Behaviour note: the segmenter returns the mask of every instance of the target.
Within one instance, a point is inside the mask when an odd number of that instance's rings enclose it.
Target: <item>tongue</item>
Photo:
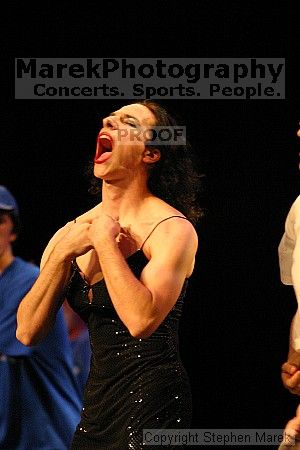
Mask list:
[[[97,158],[96,162],[99,163],[101,163],[107,160],[111,157],[112,153],[113,152],[105,152],[101,154],[99,158]]]

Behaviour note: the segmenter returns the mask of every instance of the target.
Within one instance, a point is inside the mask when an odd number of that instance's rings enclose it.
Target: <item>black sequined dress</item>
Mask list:
[[[175,305],[161,325],[149,338],[141,339],[132,337],[117,315],[112,303],[104,279],[90,286],[84,279],[76,264],[69,284],[67,296],[70,305],[86,323],[89,330],[92,353],[90,372],[85,390],[82,414],[71,448],[73,450],[82,449],[128,450],[149,449],[153,446],[142,446],[142,437],[143,429],[168,429],[189,428],[191,417],[191,394],[188,378],[179,356],[178,341],[178,325],[182,310],[183,300],[187,282],[185,282],[180,296]],[[138,279],[148,261],[142,250],[138,251],[126,259],[128,264]],[[90,304],[88,293],[92,289],[92,301]]]

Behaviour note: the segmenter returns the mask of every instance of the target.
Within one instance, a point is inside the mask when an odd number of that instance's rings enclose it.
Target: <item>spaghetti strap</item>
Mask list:
[[[146,238],[143,242],[139,250],[142,250],[144,245],[148,239],[152,234],[154,231],[158,226],[158,225],[167,220],[176,217],[181,218],[186,220],[190,220],[189,219],[183,216],[177,215],[173,215],[166,218],[165,218],[158,222],[150,232]]]

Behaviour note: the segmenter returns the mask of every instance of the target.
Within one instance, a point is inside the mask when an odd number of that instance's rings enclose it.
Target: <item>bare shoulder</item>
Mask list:
[[[51,238],[46,247],[43,253],[40,264],[40,269],[42,269],[45,265],[49,257],[55,246],[60,240],[67,231],[69,227],[70,227],[72,222],[68,222],[68,223],[55,232],[55,233]]]
[[[154,233],[153,231],[153,238],[156,234],[156,239],[159,240],[163,239],[167,242],[175,241],[184,245],[188,245],[188,247],[197,247],[198,243],[198,236],[196,231],[192,223],[185,216],[181,215],[173,215],[173,214],[164,218],[158,223]]]
[[[155,226],[153,231],[146,242],[145,254],[152,262],[163,268],[170,267],[183,273],[185,278],[189,278],[193,272],[195,264],[197,250],[198,248],[198,237],[195,229],[191,222],[183,216],[178,217],[170,216],[164,219]]]
[[[175,241],[177,245],[177,248],[182,246],[188,249],[192,252],[196,252],[198,244],[198,235],[193,225],[187,217],[186,217],[179,211],[163,201],[155,198],[149,208],[148,212],[151,223],[149,230],[151,234],[146,245],[155,249],[159,243],[159,248],[173,246]]]
[[[176,209],[164,201],[158,198],[154,198],[152,202],[151,208],[149,208],[149,216],[153,218],[153,224],[161,222],[163,228],[171,230],[171,229],[175,232],[179,230],[190,235],[194,235],[194,238],[197,239],[197,234],[193,225],[189,219],[180,211]]]
[[[46,263],[51,253],[56,245],[63,237],[68,231],[74,221],[74,220],[71,221],[66,223],[64,226],[57,230],[48,243],[43,253],[40,264],[40,269],[42,269]]]

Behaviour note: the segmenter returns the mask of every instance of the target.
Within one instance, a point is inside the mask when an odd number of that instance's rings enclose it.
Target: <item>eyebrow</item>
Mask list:
[[[123,113],[122,112],[121,117],[126,118],[134,119],[136,122],[140,124],[139,120],[135,117],[131,115]],[[116,112],[112,112],[108,115],[111,116],[116,116],[117,114]]]

